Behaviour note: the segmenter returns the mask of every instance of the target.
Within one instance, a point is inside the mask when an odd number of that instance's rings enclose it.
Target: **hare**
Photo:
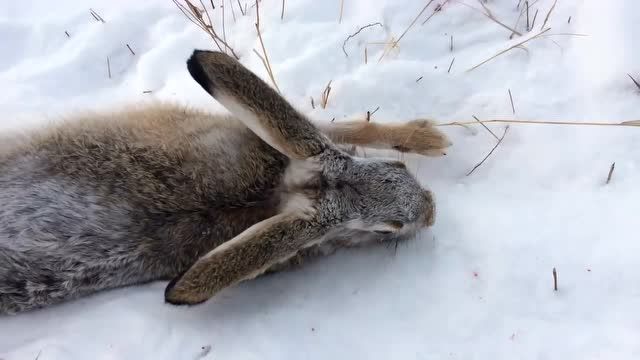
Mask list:
[[[442,155],[451,142],[429,122],[421,120],[392,125],[355,121],[320,125],[312,122],[294,108],[273,89],[237,61],[221,52],[195,50],[187,62],[187,69],[196,82],[231,112],[231,116],[210,114],[170,104],[131,107],[109,113],[86,114],[15,137],[0,150],[0,313],[12,314],[51,305],[104,290],[159,280],[170,280],[163,296],[170,305],[202,303],[224,288],[271,271],[279,271],[295,259],[327,254],[339,247],[404,238],[434,223],[435,205],[431,192],[421,187],[401,161],[356,157],[341,148],[352,144],[437,156]]]

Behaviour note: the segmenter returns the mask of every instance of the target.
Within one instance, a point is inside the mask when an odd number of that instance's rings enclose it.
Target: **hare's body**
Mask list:
[[[323,140],[317,143],[314,125],[306,125],[309,139],[285,131],[270,133],[257,128],[250,111],[246,117],[217,116],[172,105],[161,104],[127,109],[118,112],[80,116],[11,140],[11,144],[0,148],[0,313],[13,313],[48,305],[107,289],[157,280],[174,280],[167,289],[167,300],[173,303],[199,303],[222,287],[279,268],[297,254],[302,257],[369,238],[360,233],[357,241],[349,237],[349,228],[356,232],[373,227],[359,219],[363,210],[350,198],[361,192],[345,193],[341,180],[309,175],[322,169],[307,169],[319,161],[348,165],[349,156],[337,150],[326,151]],[[399,148],[408,151],[418,151],[416,146],[405,146],[408,133],[424,132],[422,139],[435,139],[437,143],[423,148],[428,152],[448,146],[441,134],[420,122],[376,132],[374,125],[345,124],[323,132],[330,138],[347,142]],[[431,197],[419,194],[421,190],[413,185],[418,197],[403,206],[427,211],[427,218],[417,213],[420,222],[433,223]],[[380,176],[404,178],[403,170],[392,164]],[[312,161],[294,157],[305,151],[323,152]],[[405,141],[395,147],[393,143],[399,136]],[[362,176],[359,170],[348,175],[357,178]],[[242,115],[244,110],[236,108],[232,113]],[[277,137],[287,136],[286,143]],[[338,182],[328,186],[325,181]]]
[[[185,271],[197,258],[256,223],[276,214],[281,201],[280,187],[289,159],[268,145],[236,119],[208,114],[170,105],[155,105],[108,114],[87,115],[75,118],[29,136],[11,149],[0,154],[0,312],[15,311],[93,292],[97,290],[159,279],[170,279]]]

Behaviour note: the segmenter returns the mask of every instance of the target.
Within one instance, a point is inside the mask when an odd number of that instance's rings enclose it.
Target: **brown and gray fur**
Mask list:
[[[340,149],[337,144],[352,144],[439,156],[450,143],[430,122],[421,120],[397,125],[384,125],[358,121],[320,125],[313,124],[259,78],[224,53],[196,50],[187,63],[190,74],[200,85],[231,112],[231,116],[215,115],[170,104],[160,104],[125,108],[116,112],[79,115],[58,124],[17,136],[0,148],[0,313],[11,314],[55,304],[103,290],[158,280],[171,280],[165,292],[166,301],[173,304],[194,304],[203,302],[223,288],[309,256],[330,253],[338,247],[355,245],[364,241],[389,240],[405,237],[434,222],[434,203],[430,192],[422,188],[402,164],[393,160],[357,158]]]

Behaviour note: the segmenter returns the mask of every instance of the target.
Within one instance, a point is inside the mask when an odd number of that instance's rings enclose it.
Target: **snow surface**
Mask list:
[[[445,158],[407,157],[422,181],[436,193],[438,209],[436,224],[416,240],[397,247],[345,250],[296,270],[243,283],[196,307],[174,307],[163,303],[164,282],[111,291],[40,311],[0,319],[0,359],[107,359],[637,359],[640,355],[640,287],[638,223],[640,167],[640,128],[513,125],[493,155],[470,176],[464,176],[496,144],[492,136],[476,124],[474,133],[459,126],[445,127],[454,144]],[[637,40],[640,36],[640,3],[633,0],[559,0],[549,20],[550,34],[581,33],[589,36],[556,36],[537,39],[507,53],[470,72],[466,70],[524,38],[509,39],[510,32],[457,0],[452,0],[424,25],[420,25],[440,1],[434,2],[388,57],[377,63],[383,47],[368,44],[368,64],[364,64],[364,44],[399,37],[427,1],[407,0],[344,0],[344,20],[339,24],[339,0],[287,0],[284,21],[280,20],[280,0],[262,0],[260,25],[278,85],[291,102],[314,118],[338,121],[380,107],[372,119],[380,122],[430,116],[440,122],[495,118],[614,122],[639,118],[640,93],[626,73],[639,77]],[[211,40],[183,17],[170,1],[90,0],[0,0],[0,107],[3,113],[2,130],[40,125],[47,119],[76,110],[98,108],[155,98],[173,100],[217,111],[222,109],[189,78],[184,62],[194,48],[212,48]],[[260,49],[254,28],[255,8],[245,17],[235,8],[236,23],[226,8],[226,35],[245,65],[267,79],[266,71],[252,49]],[[489,0],[486,5],[498,19],[512,27],[517,18],[516,0]],[[532,35],[538,31],[553,0],[531,1],[530,17],[540,9]],[[311,109],[309,96],[318,99],[329,79],[333,81],[327,109]],[[368,28],[347,43],[348,59],[341,50],[344,39],[363,25],[378,21],[385,25]],[[610,164],[617,163],[611,183],[604,185]],[[558,270],[559,291],[553,292],[552,270]],[[96,22],[87,9],[95,9],[107,22]],[[500,136],[505,125],[495,124],[489,127]],[[512,91],[516,114],[512,112],[507,89]],[[110,58],[112,78],[107,77],[106,56]],[[517,28],[525,33],[525,17]],[[220,25],[220,7],[213,14]],[[454,38],[454,51],[449,50],[451,34]],[[479,10],[479,2],[464,0]]]

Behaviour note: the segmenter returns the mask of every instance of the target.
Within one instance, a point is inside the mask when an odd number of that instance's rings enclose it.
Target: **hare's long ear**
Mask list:
[[[293,159],[305,159],[323,152],[327,147],[332,146],[329,139],[316,128],[312,123],[296,110],[272,88],[261,79],[233,58],[221,52],[195,50],[187,62],[188,70],[193,78],[211,95],[244,123],[250,129],[267,143],[282,153]]]
[[[175,305],[194,305],[205,301],[224,288],[231,286],[241,281],[253,278],[261,274],[272,266],[293,256],[297,251],[310,245],[322,235],[321,230],[296,214],[288,213],[282,213],[262,221],[252,226],[232,239],[222,244],[203,256],[182,275],[171,281],[165,289],[165,301]]]

